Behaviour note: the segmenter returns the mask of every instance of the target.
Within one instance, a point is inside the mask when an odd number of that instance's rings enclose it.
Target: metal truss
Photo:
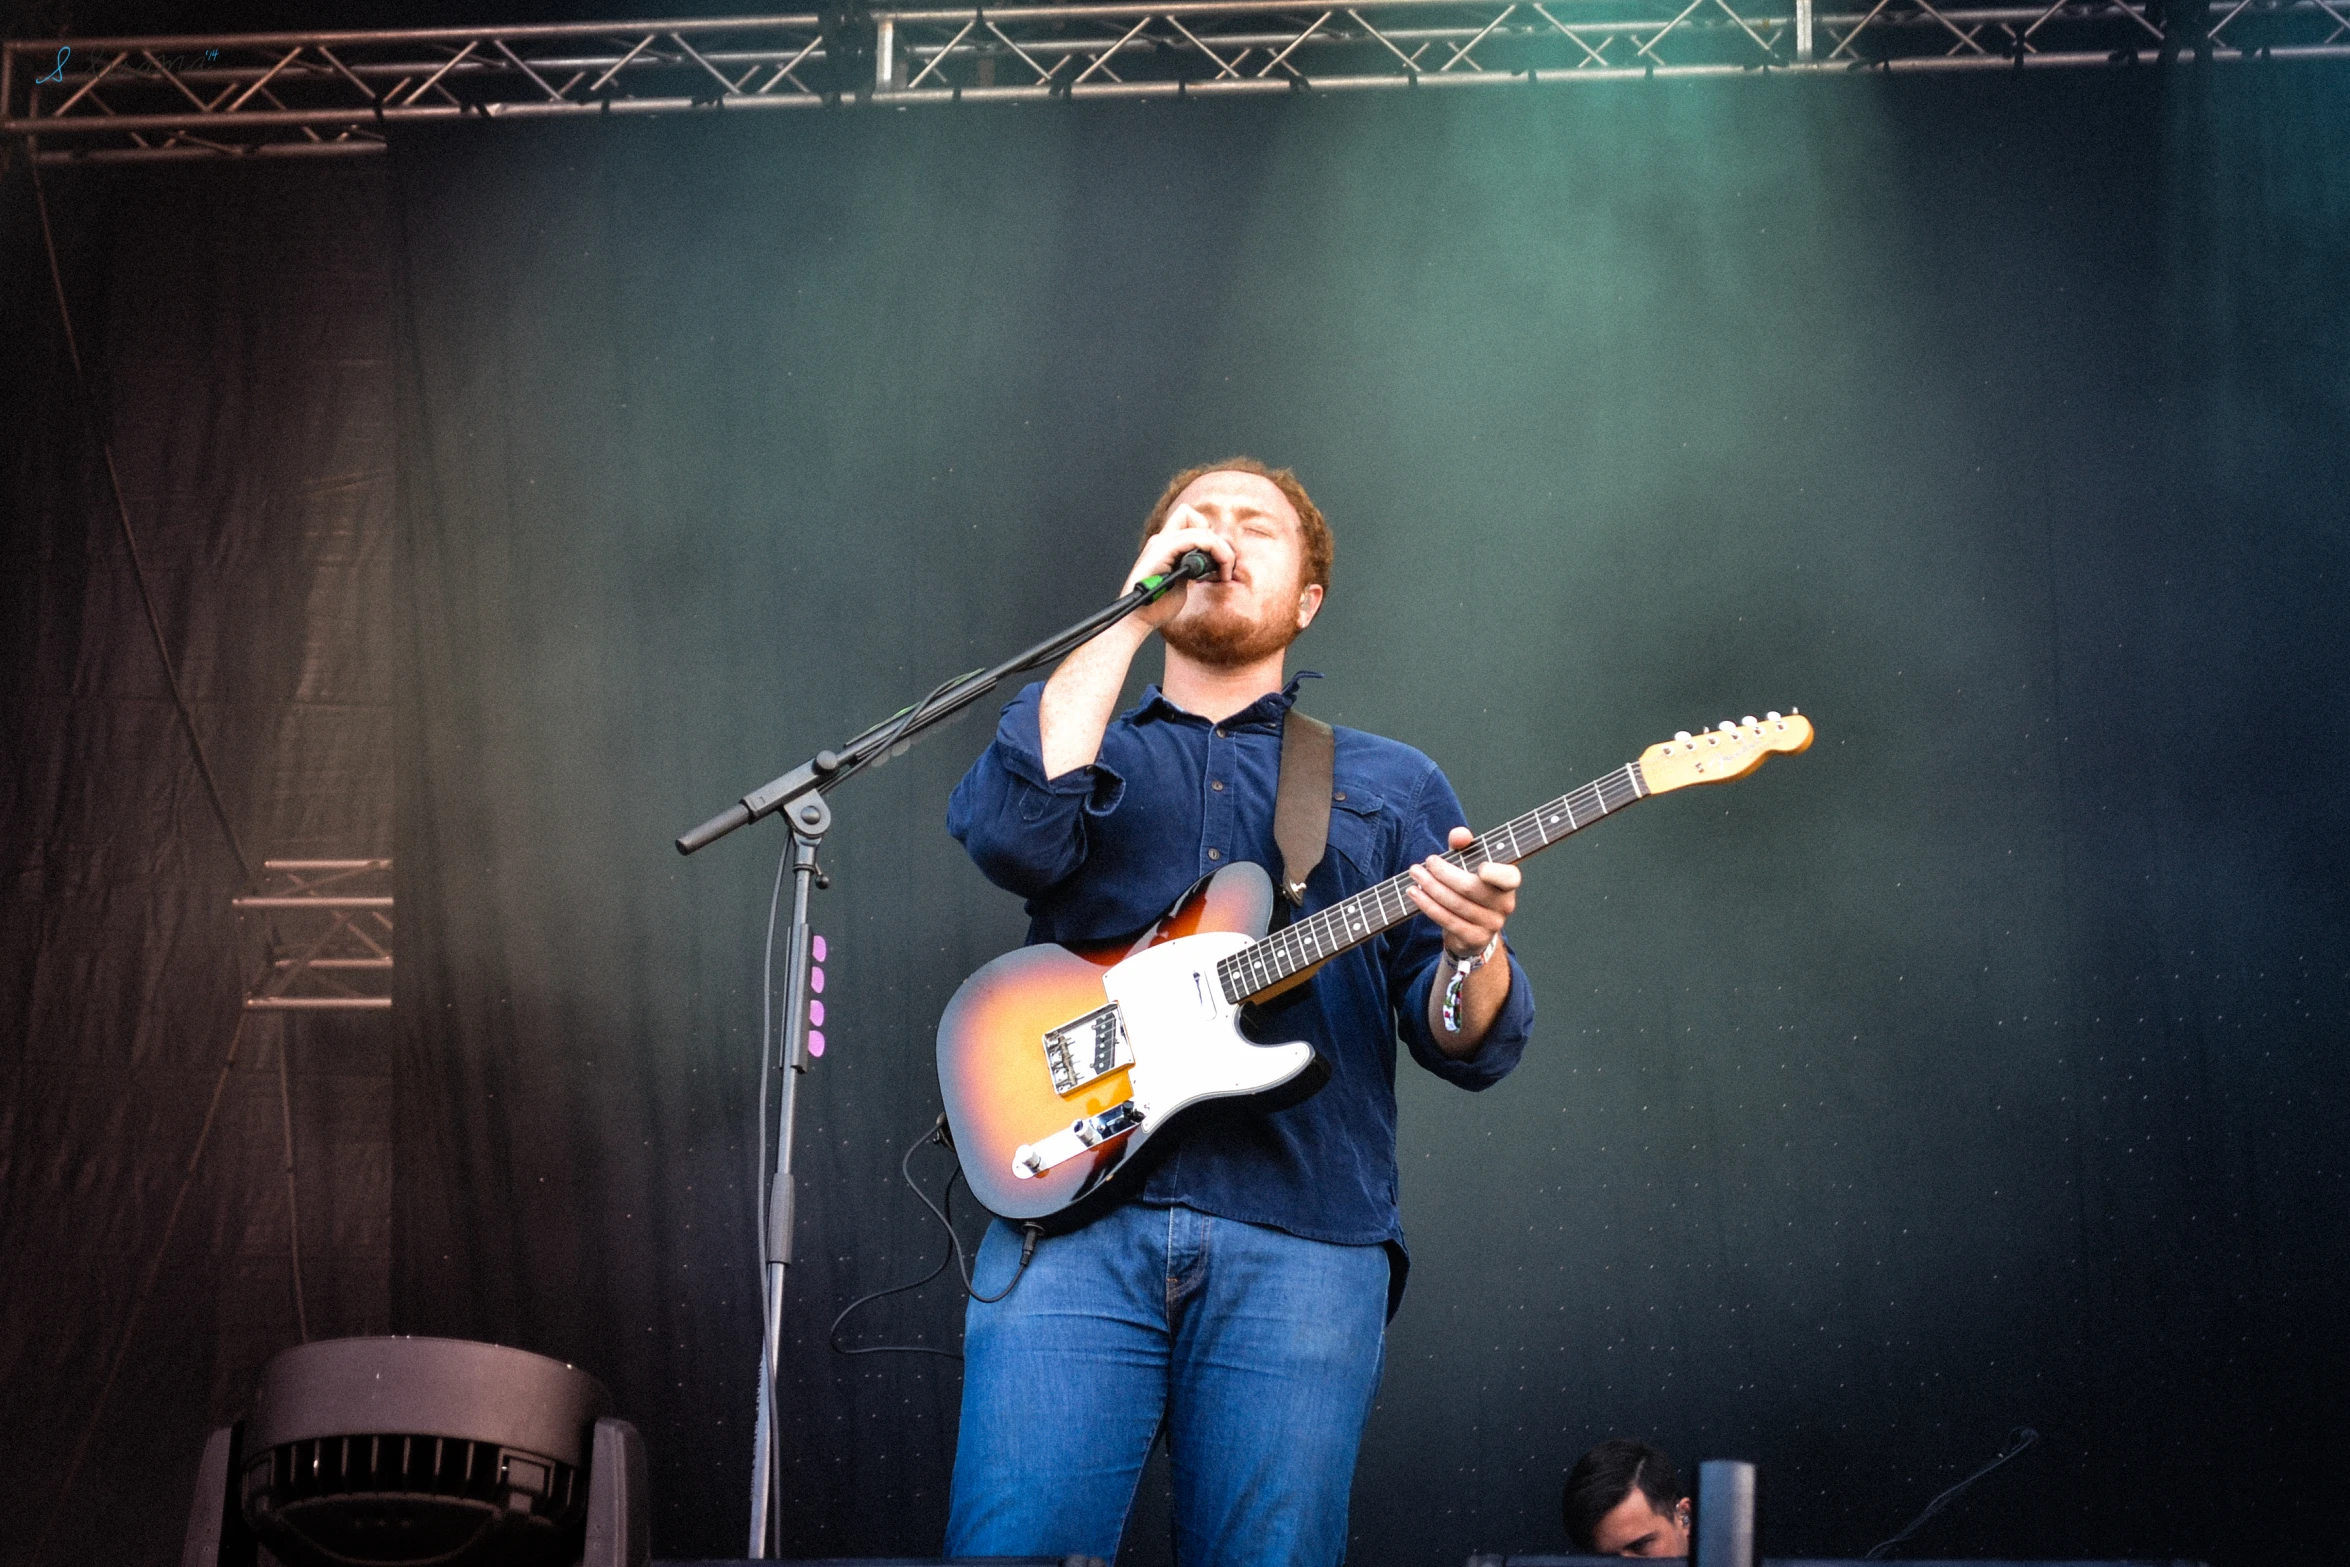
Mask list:
[[[1937,4],[1932,0],[1881,0],[1824,10],[1816,0],[1381,0],[1284,9],[1247,0],[1185,0],[1177,4],[1027,5],[875,11],[875,102],[1178,95],[1491,85],[1792,71],[2003,69],[2124,64],[2185,54],[2188,58],[2350,57],[2350,0],[2222,0],[2198,40],[2182,43],[2165,31],[2159,0],[2067,0],[2020,4]]]
[[[1256,0],[1182,0],[1169,4],[1076,4],[850,9],[825,13],[655,22],[7,42],[0,50],[0,132],[25,138],[41,162],[375,153],[393,125],[422,122],[883,104],[1467,86],[1741,74],[2098,67],[2167,60],[2350,59],[2350,0],[1582,0],[1382,0],[1287,6]]]
[[[43,162],[246,155],[325,155],[380,152],[390,126],[441,121],[818,106],[825,100],[814,79],[826,58],[820,20],[813,14],[650,23],[9,41],[0,55],[0,132],[31,138]]]
[[[394,900],[389,889],[393,860],[387,859],[269,860],[263,863],[269,891],[232,899],[236,911],[264,915],[268,960],[263,976],[243,1005],[248,1012],[389,1010]]]

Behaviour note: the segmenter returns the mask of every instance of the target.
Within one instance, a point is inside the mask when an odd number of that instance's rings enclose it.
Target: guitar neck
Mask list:
[[[1220,961],[1218,979],[1228,1001],[1238,1005],[1406,921],[1421,911],[1408,895],[1409,873],[1387,880],[1304,918]],[[1472,872],[1485,863],[1516,863],[1652,793],[1637,762],[1632,762],[1483,834],[1464,847],[1441,856],[1447,862]]]

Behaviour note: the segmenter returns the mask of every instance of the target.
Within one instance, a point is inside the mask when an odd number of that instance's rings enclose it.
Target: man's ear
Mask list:
[[[1310,625],[1324,599],[1324,589],[1320,584],[1309,583],[1301,590],[1296,625],[1301,632]]]

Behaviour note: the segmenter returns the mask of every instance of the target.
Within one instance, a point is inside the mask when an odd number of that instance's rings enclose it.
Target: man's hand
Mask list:
[[[1043,767],[1049,779],[1095,761],[1132,659],[1151,633],[1181,612],[1191,584],[1188,580],[1172,587],[1160,598],[1076,649],[1048,680],[1040,702],[1039,723]],[[1175,508],[1162,530],[1150,538],[1124,582],[1129,592],[1144,578],[1167,573],[1184,553],[1198,548],[1216,559],[1219,579],[1228,578],[1235,560],[1232,544],[1203,525],[1200,514],[1188,505]]]
[[[1464,1059],[1476,1053],[1507,998],[1512,981],[1509,962],[1500,954],[1468,975],[1463,983],[1457,1031],[1443,1027],[1442,998],[1456,962],[1476,956],[1501,931],[1514,911],[1522,876],[1517,866],[1489,861],[1472,874],[1434,855],[1411,867],[1409,894],[1419,909],[1438,925],[1449,962],[1441,966],[1429,994],[1429,1029],[1440,1051]],[[1457,851],[1475,840],[1466,826],[1451,829],[1447,845]]]
[[[1472,874],[1434,855],[1410,868],[1413,885],[1410,891],[1417,906],[1440,927],[1448,954],[1463,959],[1475,956],[1499,933],[1514,910],[1522,876],[1518,866],[1488,861]],[[1465,825],[1450,830],[1448,848],[1457,851],[1474,841],[1475,835]]]
[[[1169,572],[1183,555],[1196,548],[1210,555],[1217,564],[1216,580],[1228,580],[1235,559],[1231,543],[1205,525],[1205,519],[1190,505],[1180,505],[1170,513],[1163,528],[1148,541],[1126,579],[1123,591],[1130,591],[1145,578]],[[1156,629],[1180,613],[1191,585],[1188,580],[1173,587],[1152,604],[1136,612],[1132,620],[1145,628]]]

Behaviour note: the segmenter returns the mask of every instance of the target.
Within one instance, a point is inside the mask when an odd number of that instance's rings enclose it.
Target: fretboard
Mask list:
[[[1415,916],[1421,911],[1408,895],[1409,873],[1389,879],[1293,923],[1219,962],[1217,973],[1226,999],[1236,1005]],[[1649,792],[1634,761],[1485,833],[1461,849],[1442,855],[1449,863],[1471,871],[1488,862],[1516,863],[1646,796]]]

